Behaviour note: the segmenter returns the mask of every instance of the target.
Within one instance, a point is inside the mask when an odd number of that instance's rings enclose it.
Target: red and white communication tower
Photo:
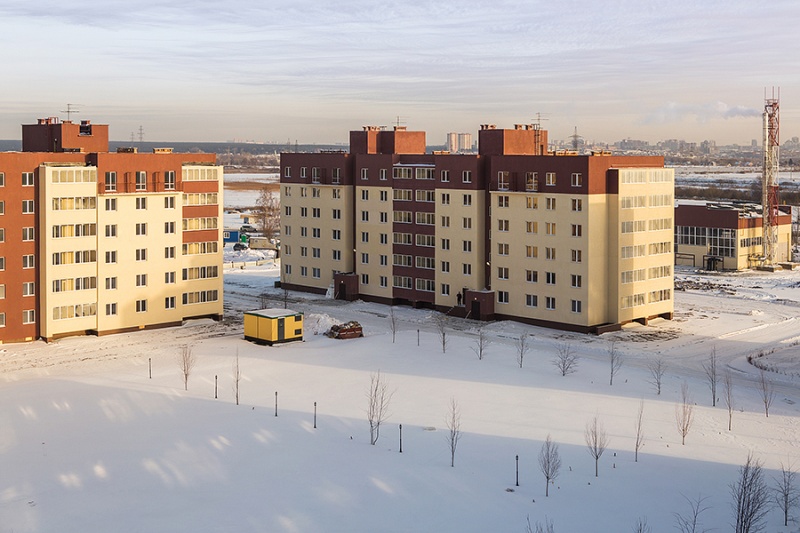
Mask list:
[[[779,152],[779,90],[776,98],[774,87],[772,98],[765,98],[765,104],[763,116],[763,164],[762,179],[763,235],[764,265],[774,265],[776,261],[778,220],[778,186],[777,182],[778,176]]]

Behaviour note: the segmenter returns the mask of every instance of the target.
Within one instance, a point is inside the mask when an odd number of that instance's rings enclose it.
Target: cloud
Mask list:
[[[649,125],[679,122],[693,117],[697,122],[704,123],[712,120],[723,119],[759,117],[763,114],[761,110],[739,105],[732,106],[720,101],[698,104],[680,104],[676,102],[669,102],[663,106],[649,113],[642,122]]]

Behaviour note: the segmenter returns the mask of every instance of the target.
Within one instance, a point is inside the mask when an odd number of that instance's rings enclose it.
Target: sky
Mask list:
[[[19,139],[21,125],[49,115],[66,119],[67,103],[80,112],[71,118],[110,124],[111,140],[126,140],[141,127],[147,141],[222,141],[235,139],[274,142],[327,143],[348,142],[348,131],[367,125],[406,125],[409,129],[427,131],[428,144],[444,143],[447,131],[476,133],[481,123],[506,127],[538,120],[554,140],[566,139],[575,130],[588,141],[683,139],[696,142],[712,138],[720,144],[760,142],[764,93],[780,86],[782,142],[800,134],[800,50],[795,23],[800,19],[800,3],[793,1],[716,0],[656,2],[638,0],[580,1],[463,0],[459,2],[416,0],[292,0],[171,0],[60,0],[0,1],[0,45],[3,51],[3,89],[0,93],[0,139]]]

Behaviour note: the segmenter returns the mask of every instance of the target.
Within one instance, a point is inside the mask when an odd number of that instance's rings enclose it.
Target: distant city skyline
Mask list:
[[[71,0],[0,5],[0,40],[4,45],[4,90],[0,96],[0,139],[19,139],[21,126],[47,116],[66,118],[67,103],[76,105],[74,118],[109,124],[112,140],[127,140],[142,127],[145,141],[223,141],[227,139],[328,144],[348,142],[341,132],[371,125],[405,124],[411,130],[426,130],[428,144],[444,144],[447,132],[476,133],[481,123],[506,127],[541,120],[552,141],[567,140],[575,128],[587,142],[638,139],[653,143],[667,139],[747,145],[755,138],[760,144],[764,89],[781,88],[781,140],[800,135],[800,69],[794,24],[800,17],[800,3],[778,0],[765,5],[744,0],[693,2],[685,0],[659,4],[626,0],[610,3],[572,1],[556,3],[465,0],[456,4],[415,0],[378,4],[364,0],[322,2],[303,0],[287,3],[234,0],[221,4],[206,1],[138,2]]]

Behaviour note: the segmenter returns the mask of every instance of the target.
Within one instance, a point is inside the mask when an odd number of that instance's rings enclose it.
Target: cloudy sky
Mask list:
[[[553,139],[566,139],[575,129],[587,139],[611,142],[625,138],[654,141],[671,138],[749,144],[760,132],[765,87],[781,86],[781,140],[800,135],[800,3],[795,0],[670,0],[539,1],[469,0],[450,2],[419,0],[0,0],[0,41],[3,50],[0,101],[0,139],[20,138],[20,125],[45,116],[62,116],[67,104],[80,104],[78,118],[111,124],[111,139],[126,140],[142,125],[146,141],[251,139],[256,141],[345,142],[348,131],[366,124],[391,125],[398,121],[412,129],[428,131],[428,143],[443,143],[446,131],[475,132],[483,122],[506,127],[540,118]]]

